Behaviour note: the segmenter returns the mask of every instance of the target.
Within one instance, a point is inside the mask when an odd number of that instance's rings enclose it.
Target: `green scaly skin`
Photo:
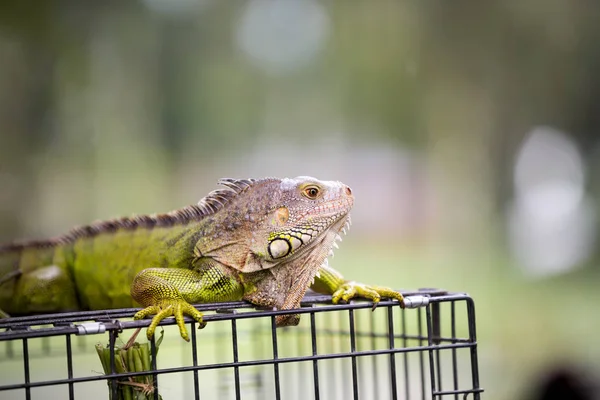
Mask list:
[[[219,182],[227,188],[214,191],[198,203],[166,214],[116,219],[74,229],[69,234],[50,240],[0,246],[0,316],[82,310],[92,310],[144,306],[133,318],[141,319],[154,314],[146,335],[151,338],[159,322],[166,317],[175,316],[182,338],[189,340],[183,317],[187,314],[203,326],[202,314],[190,304],[245,300],[257,305],[285,310],[297,308],[308,287],[318,292],[332,295],[332,302],[347,301],[355,297],[364,297],[376,303],[383,297],[395,298],[403,305],[403,295],[389,288],[346,281],[339,272],[328,266],[327,259],[340,235],[349,225],[349,215],[354,199],[349,187],[339,182],[318,180],[310,177],[298,177],[293,179],[277,179],[273,178],[241,180],[225,179]],[[276,317],[276,326],[295,325],[299,322],[299,315],[290,314]]]

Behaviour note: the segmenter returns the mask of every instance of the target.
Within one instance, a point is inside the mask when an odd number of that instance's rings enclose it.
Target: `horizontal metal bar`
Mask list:
[[[82,311],[22,316],[0,319],[0,328],[15,328],[21,326],[41,325],[52,324],[66,324],[79,321],[100,320],[108,320],[131,317],[142,308],[125,308],[123,309],[97,310],[95,311]],[[421,291],[401,291],[404,297],[419,296],[429,296],[429,302],[457,300],[470,298],[464,293],[449,293],[442,290],[430,289],[426,289]],[[201,312],[216,311],[214,312],[236,309],[243,309],[256,308],[253,304],[245,301],[238,301],[234,302],[227,302],[196,304],[193,306]],[[325,304],[331,304],[331,296],[311,293],[306,295],[301,303],[301,307],[310,307],[314,305]],[[352,302],[359,301],[365,305],[364,308],[372,307],[372,302],[357,299]],[[393,301],[388,300],[380,301],[380,305],[390,304]],[[341,307],[348,306],[348,304],[338,304],[333,307]]]
[[[67,384],[72,383],[95,381],[153,374],[159,375],[164,374],[202,370],[230,368],[280,364],[320,360],[339,359],[353,357],[359,357],[385,355],[400,353],[422,352],[435,349],[469,348],[476,345],[476,343],[471,343],[467,344],[462,344],[421,346],[410,348],[382,349],[331,354],[313,355],[306,356],[272,359],[240,361],[236,362],[177,367],[140,372],[133,372],[118,374],[99,375],[83,377],[26,383],[0,386],[0,391]]]
[[[63,326],[42,328],[9,330],[4,332],[0,332],[0,342],[5,341],[12,340],[36,338],[69,335],[79,335],[103,333],[107,331],[120,331],[124,329],[126,322],[121,322],[117,320],[112,322],[73,324],[69,326]]]
[[[432,395],[435,396],[440,396],[464,394],[471,394],[484,392],[484,389],[480,388],[474,388],[472,389],[454,390],[433,392]]]
[[[345,330],[338,330],[322,328],[318,330],[320,336],[328,335],[329,336],[349,336],[349,331]],[[356,331],[356,337],[379,338],[389,339],[390,335],[385,333],[370,332]],[[469,338],[447,337],[435,337],[436,341],[442,342],[461,343],[470,343]],[[418,340],[427,340],[428,336],[424,336],[405,334],[398,333],[393,335],[395,339]],[[307,333],[310,333],[310,329],[298,327],[299,328],[291,328],[295,331]]]
[[[6,332],[0,332],[0,341],[28,338],[54,336],[73,333],[81,335],[81,329],[73,325],[73,321],[90,320],[83,317],[89,316],[89,312],[73,313],[46,315],[44,320],[33,318],[29,320],[25,317],[10,318],[1,320],[0,328],[8,328]],[[302,314],[373,308],[373,303],[366,301],[353,301],[348,304],[340,304],[334,305],[330,303],[331,296],[323,296],[329,299],[329,304],[326,303],[317,307],[313,307],[314,304],[323,304],[319,302],[309,302],[302,305],[310,304],[312,306],[289,310],[274,310],[252,311],[237,313],[231,313],[209,314],[204,316],[205,322],[266,317],[288,314]],[[102,314],[103,318],[98,321],[104,323],[107,330],[147,327],[151,320],[147,319],[135,321],[104,321],[111,310],[107,310]],[[437,300],[444,301],[454,301],[470,299],[467,295],[460,294],[456,295],[441,295],[435,298],[431,298],[431,303]],[[121,315],[125,318],[132,318],[137,309],[120,309],[114,314]],[[398,301],[384,300],[378,304],[378,308],[399,306]],[[207,304],[196,307],[202,311],[208,306],[216,310],[222,308],[223,303]],[[174,318],[170,317],[161,321],[160,326],[174,325],[176,322]],[[58,326],[45,328],[27,329],[29,327],[41,324],[46,325],[53,323]],[[247,308],[253,308],[249,303],[241,302]],[[192,318],[184,317],[187,323],[192,322]],[[68,316],[76,317],[69,321]],[[314,296],[321,300],[321,296]],[[50,318],[57,315],[56,319]]]

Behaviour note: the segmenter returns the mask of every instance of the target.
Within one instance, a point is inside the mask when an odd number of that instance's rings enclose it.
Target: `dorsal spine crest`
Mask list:
[[[141,215],[112,219],[74,228],[66,234],[46,240],[38,240],[17,242],[6,245],[0,245],[0,252],[16,251],[25,248],[33,247],[42,248],[58,246],[72,243],[81,238],[93,237],[102,233],[113,232],[119,229],[134,229],[143,228],[150,229],[156,227],[166,227],[200,220],[206,216],[214,214],[225,207],[232,200],[257,183],[274,180],[277,178],[253,179],[241,179],[224,178],[217,182],[227,188],[214,190],[196,204],[187,206],[167,213],[150,215]]]

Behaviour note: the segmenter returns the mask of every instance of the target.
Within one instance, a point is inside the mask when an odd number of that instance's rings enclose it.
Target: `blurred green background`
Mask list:
[[[276,1],[158,0],[88,2],[58,1],[6,1],[0,7],[0,241],[60,234],[75,225],[121,215],[162,212],[195,202],[214,188],[217,178],[311,175],[321,179],[340,180],[352,187],[356,197],[353,227],[331,264],[352,278],[402,288],[437,287],[470,293],[477,302],[481,381],[489,399],[515,399],[525,395],[541,372],[562,365],[578,365],[596,374],[600,358],[598,215],[600,211],[600,45],[600,6],[593,2],[568,0],[448,2],[330,0]]]

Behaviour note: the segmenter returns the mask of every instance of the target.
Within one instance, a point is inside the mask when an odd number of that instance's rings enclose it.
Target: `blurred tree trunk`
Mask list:
[[[52,54],[49,50],[49,37],[43,34],[50,12],[49,7],[41,6],[30,10],[15,2],[7,2],[0,6],[0,67],[0,242],[11,241],[27,234],[22,223],[22,219],[33,205],[37,194],[35,185],[36,165],[26,155],[43,149],[51,134],[48,117],[51,97]]]

